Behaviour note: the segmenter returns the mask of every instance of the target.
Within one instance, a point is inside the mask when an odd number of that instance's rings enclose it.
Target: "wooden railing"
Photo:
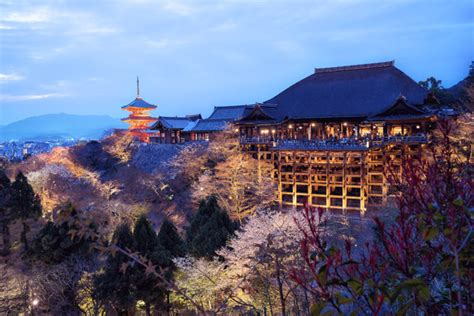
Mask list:
[[[415,135],[413,136],[389,136],[374,138],[346,138],[338,139],[316,140],[281,140],[268,137],[252,137],[248,138],[244,137],[240,140],[241,144],[265,144],[277,150],[287,149],[328,150],[366,150],[369,148],[381,146],[388,144],[412,144],[427,143],[429,139],[427,135]]]

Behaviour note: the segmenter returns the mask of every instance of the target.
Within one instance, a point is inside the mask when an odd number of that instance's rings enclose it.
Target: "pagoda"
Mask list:
[[[122,120],[130,125],[128,129],[131,134],[136,137],[142,141],[147,142],[149,141],[149,135],[147,131],[149,128],[149,124],[156,121],[157,119],[150,116],[149,111],[154,110],[157,106],[149,103],[144,100],[140,97],[139,80],[137,76],[137,95],[135,99],[130,103],[122,107],[122,109],[130,112],[130,115]]]

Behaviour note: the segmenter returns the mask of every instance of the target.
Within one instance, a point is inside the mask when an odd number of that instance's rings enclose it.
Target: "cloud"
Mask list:
[[[173,1],[169,1],[164,4],[163,9],[171,13],[177,14],[178,15],[189,16],[196,12],[196,8],[188,4],[174,0]]]
[[[47,22],[51,20],[53,15],[49,9],[45,8],[38,8],[30,10],[21,12],[22,11],[13,12],[9,12],[5,14],[0,17],[0,21],[4,22],[15,23],[36,23]]]
[[[0,101],[5,102],[15,102],[24,101],[37,100],[53,98],[59,98],[68,96],[66,94],[58,93],[49,93],[47,94],[43,94],[23,95],[16,95],[0,94]]]
[[[6,74],[0,73],[0,83],[7,83],[7,82],[23,80],[24,78],[23,76],[16,74]]]

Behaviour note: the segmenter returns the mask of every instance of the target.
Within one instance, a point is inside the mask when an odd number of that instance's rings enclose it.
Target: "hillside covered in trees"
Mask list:
[[[115,135],[98,142],[90,142],[40,155],[17,164],[4,164],[0,173],[0,268],[0,314],[26,312],[59,315],[109,315],[214,314],[257,315],[381,314],[412,313],[435,314],[472,309],[472,229],[473,185],[471,153],[472,117],[468,115],[457,122],[447,121],[442,124],[426,162],[405,161],[405,178],[392,180],[400,192],[396,207],[366,214],[334,212],[312,209],[280,209],[274,203],[274,184],[270,175],[271,166],[258,162],[240,151],[238,141],[231,133],[224,133],[215,141],[185,145],[140,145],[125,135]]]

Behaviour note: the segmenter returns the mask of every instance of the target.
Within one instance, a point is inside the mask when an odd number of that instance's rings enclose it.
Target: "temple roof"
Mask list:
[[[215,106],[214,109],[213,113],[210,115],[208,119],[213,119],[217,120],[217,119],[233,121],[241,118],[246,114],[250,112],[253,107],[254,106],[248,105],[235,105],[231,106]]]
[[[220,131],[224,130],[227,125],[230,121],[223,120],[219,119],[204,119],[196,122],[196,125],[190,130],[193,132],[207,132]]]
[[[201,117],[200,113],[196,115],[189,115],[185,117],[169,117],[159,116],[157,120],[151,127],[151,129],[157,129],[160,125],[167,129],[172,129],[183,130],[187,128],[189,128],[190,124],[190,123],[194,123],[201,118]]]
[[[139,97],[138,97],[128,104],[124,106],[122,106],[122,109],[135,108],[156,109],[155,108],[158,106],[149,103]]]
[[[410,104],[418,105],[423,104],[428,92],[404,73],[394,66],[394,61],[387,62],[327,68],[317,68],[313,74],[296,83],[265,103],[277,104],[277,109],[274,115],[280,120],[287,118],[291,119],[322,118],[363,118],[378,113],[394,103],[400,95],[404,95]]]
[[[403,120],[420,119],[432,117],[433,113],[427,112],[407,102],[407,99],[403,96],[399,96],[393,104],[377,113],[372,115],[367,118],[368,121],[378,121],[399,120]]]

